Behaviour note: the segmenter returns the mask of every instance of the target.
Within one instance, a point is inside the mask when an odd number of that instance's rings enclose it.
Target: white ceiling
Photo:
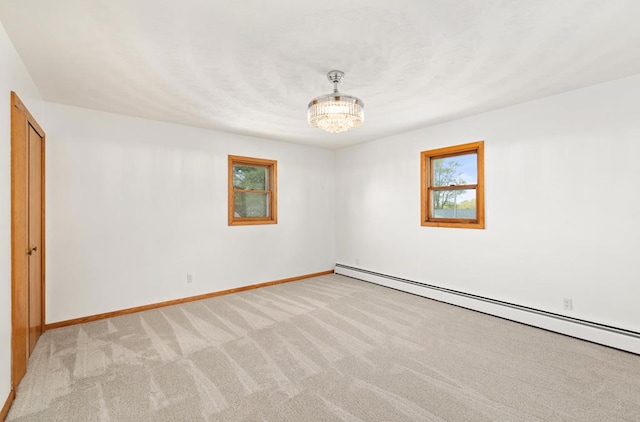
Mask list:
[[[640,0],[355,0],[351,1],[257,0],[0,0],[0,19],[46,101],[201,127],[331,148],[345,146],[609,80],[640,73]],[[340,91],[364,99],[366,123],[355,131],[334,135],[309,127],[306,121],[306,107],[311,98],[332,91],[325,73],[334,68],[346,72]]]

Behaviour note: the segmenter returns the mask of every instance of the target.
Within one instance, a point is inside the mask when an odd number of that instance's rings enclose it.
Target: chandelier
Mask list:
[[[340,133],[361,126],[364,121],[363,102],[359,98],[338,93],[338,85],[344,76],[344,72],[337,70],[328,71],[327,77],[334,85],[334,89],[333,93],[320,96],[313,99],[308,106],[308,121],[310,125],[331,133]]]

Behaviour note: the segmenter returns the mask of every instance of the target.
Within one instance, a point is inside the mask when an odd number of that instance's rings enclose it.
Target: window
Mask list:
[[[484,229],[484,180],[483,162],[484,141],[421,152],[421,226],[450,227]]]
[[[276,168],[277,162],[273,160],[235,156],[228,156],[229,174],[228,225],[237,225],[277,224],[277,173]]]

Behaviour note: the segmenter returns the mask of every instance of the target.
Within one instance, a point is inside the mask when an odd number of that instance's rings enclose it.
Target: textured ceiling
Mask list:
[[[640,1],[606,0],[356,0],[352,1],[250,0],[223,1],[209,0],[0,0],[0,19],[46,101],[183,124],[331,148],[345,146],[609,80],[640,73]],[[306,107],[311,98],[332,91],[325,72],[335,68],[346,72],[340,91],[364,99],[366,120],[363,128],[334,136],[307,126]]]

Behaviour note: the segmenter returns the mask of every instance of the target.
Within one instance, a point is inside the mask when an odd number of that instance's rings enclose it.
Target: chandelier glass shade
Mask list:
[[[313,99],[308,106],[308,120],[310,125],[330,133],[339,133],[347,131],[362,125],[364,121],[363,102],[359,98],[339,93],[337,86],[345,74],[337,70],[333,70],[327,73],[328,78],[334,85],[334,92],[330,94],[320,96]]]

